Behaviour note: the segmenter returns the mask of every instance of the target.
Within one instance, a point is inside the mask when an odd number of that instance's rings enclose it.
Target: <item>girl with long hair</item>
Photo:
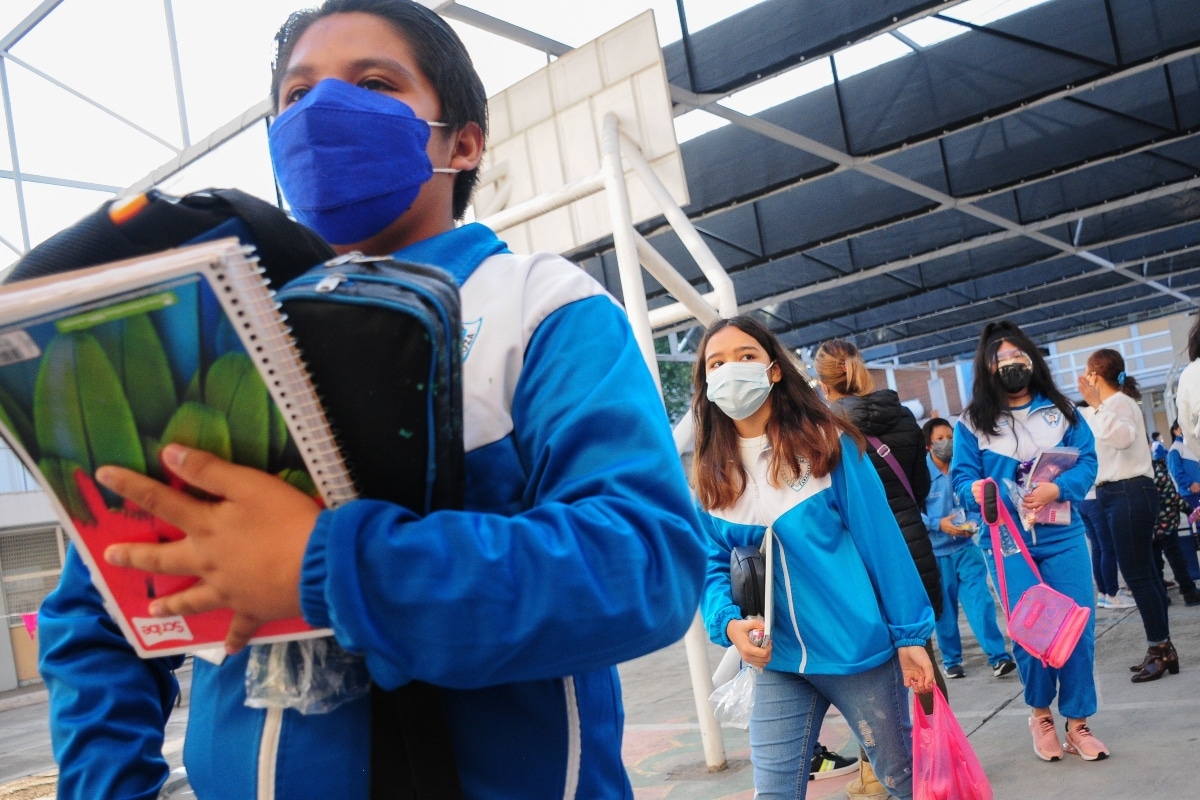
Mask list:
[[[1054,384],[1049,368],[1033,341],[1014,323],[1003,321],[985,324],[975,355],[972,400],[957,424],[950,477],[955,492],[968,508],[981,504],[983,479],[991,477],[1003,488],[1005,478],[1014,483],[1044,449],[1061,446],[1078,450],[1077,462],[1054,480],[1041,482],[1026,495],[1020,508],[1014,508],[1005,491],[999,493],[1014,519],[1034,516],[1045,504],[1061,500],[1077,503],[1085,498],[1096,478],[1097,462],[1093,435],[1073,404]],[[1066,751],[1090,761],[1108,757],[1108,749],[1091,732],[1086,720],[1098,707],[1093,671],[1095,638],[1094,613],[1071,656],[1059,670],[1045,666],[1014,641],[1018,671],[1024,685],[1024,697],[1032,712],[1028,721],[1036,756],[1046,761],[1060,761]],[[1086,608],[1095,608],[1090,563],[1083,525],[1073,507],[1066,524],[1037,524],[1030,532],[1012,531],[1013,535],[1023,535],[1044,582]],[[1006,561],[1008,604],[1012,608],[1035,578],[1019,558]],[[983,529],[980,542],[997,586],[994,546],[988,528]],[[1050,707],[1057,694],[1059,711],[1066,717],[1064,742],[1060,742]]]
[[[1154,556],[1154,532],[1159,503],[1144,419],[1137,402],[1142,397],[1135,378],[1126,372],[1124,359],[1118,351],[1106,348],[1095,351],[1088,359],[1086,370],[1076,383],[1087,408],[1081,412],[1094,434],[1099,465],[1095,487],[1096,501],[1100,513],[1091,518],[1099,536],[1109,542],[1141,616],[1149,647],[1145,658],[1134,670],[1131,680],[1136,683],[1152,681],[1179,672],[1178,656],[1170,639],[1167,609],[1168,599]]]
[[[745,662],[764,669],[758,679],[749,730],[756,796],[763,798],[805,798],[813,741],[830,704],[838,706],[893,798],[911,798],[912,757],[906,686],[925,693],[933,688],[933,667],[924,647],[933,629],[934,614],[874,468],[864,455],[862,435],[828,408],[772,333],[748,316],[716,321],[705,333],[694,373],[695,484],[711,549],[701,610],[713,642],[736,647]],[[775,625],[771,640],[756,646],[749,635],[764,626],[758,619],[742,619],[731,593],[730,554],[736,546],[761,546],[768,525],[773,531]]]

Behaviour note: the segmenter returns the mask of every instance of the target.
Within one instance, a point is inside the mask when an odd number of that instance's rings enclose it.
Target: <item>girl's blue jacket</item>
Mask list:
[[[1021,423],[1004,414],[999,419],[999,433],[994,436],[976,431],[967,416],[961,417],[956,426],[950,477],[955,492],[966,510],[980,510],[970,490],[974,482],[989,477],[994,479],[1013,519],[1019,525],[1023,524],[1005,488],[1003,478],[1014,482],[1019,464],[1036,457],[1043,449],[1060,446],[1076,448],[1080,453],[1075,465],[1061,474],[1055,482],[1060,492],[1059,499],[1072,502],[1070,521],[1067,525],[1038,524],[1026,536],[1027,544],[1048,543],[1083,534],[1083,525],[1076,504],[1085,498],[1095,481],[1098,464],[1092,430],[1082,418],[1073,426],[1050,400],[1039,394],[1034,395],[1028,407],[1028,417]],[[980,547],[992,549],[990,529],[985,525],[981,528]]]
[[[731,596],[730,556],[733,546],[761,545],[768,521],[773,524],[775,546],[773,651],[768,669],[807,674],[853,674],[871,669],[890,659],[898,646],[923,646],[934,628],[934,615],[915,565],[893,515],[874,466],[847,435],[842,434],[840,462],[829,475],[792,481],[778,488],[763,479],[769,448],[759,455],[760,470],[734,506],[704,514],[701,521],[709,537],[709,555],[702,611],[712,642],[729,647],[726,625],[741,615]]]

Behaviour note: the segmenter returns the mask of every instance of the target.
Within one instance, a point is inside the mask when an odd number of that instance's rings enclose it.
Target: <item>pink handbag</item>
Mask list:
[[[1045,666],[1060,668],[1068,660],[1085,629],[1091,613],[1090,609],[1079,606],[1069,597],[1046,585],[1005,505],[998,500],[996,482],[989,478],[984,481],[983,517],[991,532],[994,550],[1000,596],[1005,609],[1010,637]],[[1023,593],[1015,607],[1010,610],[1006,585],[1003,554],[1000,545],[1000,526],[1002,522],[1007,527],[1038,582]]]

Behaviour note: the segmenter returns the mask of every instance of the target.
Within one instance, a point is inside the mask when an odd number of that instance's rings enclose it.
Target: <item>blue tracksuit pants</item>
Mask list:
[[[1093,610],[1086,627],[1072,655],[1061,669],[1046,667],[1017,643],[1013,643],[1019,674],[1023,682],[1025,703],[1032,708],[1049,708],[1057,695],[1059,712],[1063,717],[1079,719],[1090,717],[1097,709],[1097,695],[1094,677],[1095,627],[1095,611],[1090,558],[1085,539],[1081,529],[1078,534],[1044,543],[1030,544],[1029,549],[1045,583],[1071,598],[1079,605]],[[1035,583],[1035,578],[1023,558],[1019,554],[1005,558],[1009,609],[1015,605],[1024,591]],[[985,550],[985,556],[995,584],[999,587],[994,557],[999,551]]]
[[[987,656],[989,665],[995,667],[998,663],[1011,659],[1006,647],[1005,639],[996,622],[996,609],[987,581],[987,568],[980,548],[972,544],[955,549],[950,555],[937,557],[943,592],[943,611],[936,621],[937,644],[942,656],[943,665],[947,668],[963,663],[962,645],[958,621],[960,603],[969,624],[982,649]]]

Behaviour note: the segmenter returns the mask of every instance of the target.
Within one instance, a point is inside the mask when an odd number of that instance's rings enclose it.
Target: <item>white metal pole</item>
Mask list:
[[[618,118],[610,111],[604,116],[601,142],[603,175],[608,206],[613,225],[614,248],[622,290],[624,306],[637,342],[654,380],[661,393],[661,388],[649,319],[644,284],[642,277],[623,166]]]
[[[654,172],[635,143],[625,136],[624,154],[655,201],[662,209],[669,224],[694,259],[718,296],[717,307],[722,317],[727,318],[737,315],[736,295],[733,284],[726,271],[705,243],[699,233]],[[677,295],[677,299],[684,300]]]
[[[601,144],[603,173],[609,209],[614,231],[614,246],[626,309],[633,332],[652,375],[661,392],[644,285],[623,166],[619,122],[615,114],[610,112],[604,116]],[[706,655],[707,636],[698,611],[684,638],[694,699],[707,766],[712,772],[726,767],[722,733],[708,701],[712,688],[709,663]]]

